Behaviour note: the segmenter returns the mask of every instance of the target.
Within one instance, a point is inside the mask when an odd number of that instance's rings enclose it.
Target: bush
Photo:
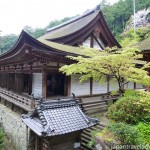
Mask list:
[[[109,107],[107,115],[109,119],[111,119],[117,122],[122,122],[130,124],[136,124],[141,121],[146,121],[147,123],[150,119],[150,115],[149,111],[150,107],[150,93],[148,92],[135,91],[131,90],[126,90],[126,91],[123,97],[122,97],[115,103]]]
[[[150,124],[142,123],[143,122],[140,123],[136,126],[138,131],[140,132],[140,138],[142,143],[146,145],[147,144],[149,144],[150,146]]]
[[[4,133],[0,127],[0,149],[2,149],[4,145]]]
[[[122,142],[119,144],[130,145],[135,145],[140,144],[140,138],[139,140],[140,134],[137,128],[133,126],[123,123],[114,123],[116,124],[112,124],[108,126],[108,130],[113,133],[116,139],[115,140]]]

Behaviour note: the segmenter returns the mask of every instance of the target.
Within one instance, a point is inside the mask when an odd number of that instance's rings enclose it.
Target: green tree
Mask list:
[[[1,39],[0,44],[0,48],[1,52],[0,53],[3,53],[7,51],[12,48],[17,40],[18,36],[14,34],[9,34],[11,35],[1,36],[0,39],[1,37],[0,41]]]
[[[85,52],[87,57],[78,56],[78,57],[69,56],[69,58],[77,62],[75,63],[70,65],[66,65],[60,68],[60,71],[66,74],[66,75],[77,74],[81,74],[80,80],[81,82],[85,80],[87,80],[92,77],[95,81],[102,81],[106,80],[107,76],[110,75],[114,77],[118,84],[119,90],[122,94],[124,91],[124,81],[134,82],[139,83],[141,83],[145,85],[150,85],[150,78],[147,74],[147,71],[144,70],[144,68],[136,68],[136,64],[134,63],[138,60],[136,59],[142,58],[142,55],[136,53],[140,50],[134,47],[130,48],[121,49],[113,48],[107,48],[103,51],[99,51],[94,49],[89,49],[85,48],[83,51]]]

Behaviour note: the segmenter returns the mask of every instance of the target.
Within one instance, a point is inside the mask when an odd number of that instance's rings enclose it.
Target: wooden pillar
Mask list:
[[[136,89],[136,83],[134,81],[134,89]]]
[[[11,108],[12,112],[14,109],[14,105],[15,104],[11,103]]]
[[[47,73],[48,72],[44,71],[42,73],[42,95],[45,99],[47,96]]]
[[[15,73],[12,73],[11,76],[11,84],[12,82],[11,86],[11,90],[14,91],[15,91]]]
[[[0,76],[0,88],[1,86],[1,79],[2,81],[1,77],[1,73]]]
[[[29,84],[28,82],[29,86],[29,90],[28,94],[31,95],[32,93],[32,86],[33,74],[31,74],[33,73],[29,74]]]
[[[94,39],[93,35],[91,35],[90,44],[90,48],[93,48],[94,46]]]
[[[66,76],[66,96],[71,96],[71,76]]]
[[[8,105],[7,104],[7,101],[5,99],[4,101],[4,106]]]

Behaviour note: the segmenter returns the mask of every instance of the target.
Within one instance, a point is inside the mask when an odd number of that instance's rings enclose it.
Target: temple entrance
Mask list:
[[[48,96],[59,95],[64,96],[65,94],[65,76],[62,74],[48,74],[47,79],[47,98]]]

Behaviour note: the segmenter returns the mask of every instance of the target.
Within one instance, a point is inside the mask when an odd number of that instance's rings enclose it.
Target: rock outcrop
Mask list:
[[[136,13],[135,16],[135,26],[139,28],[140,27],[149,26],[150,24],[150,8],[142,10],[141,10]],[[126,31],[133,27],[134,25],[134,17],[133,14],[128,22],[126,27],[125,30]]]

